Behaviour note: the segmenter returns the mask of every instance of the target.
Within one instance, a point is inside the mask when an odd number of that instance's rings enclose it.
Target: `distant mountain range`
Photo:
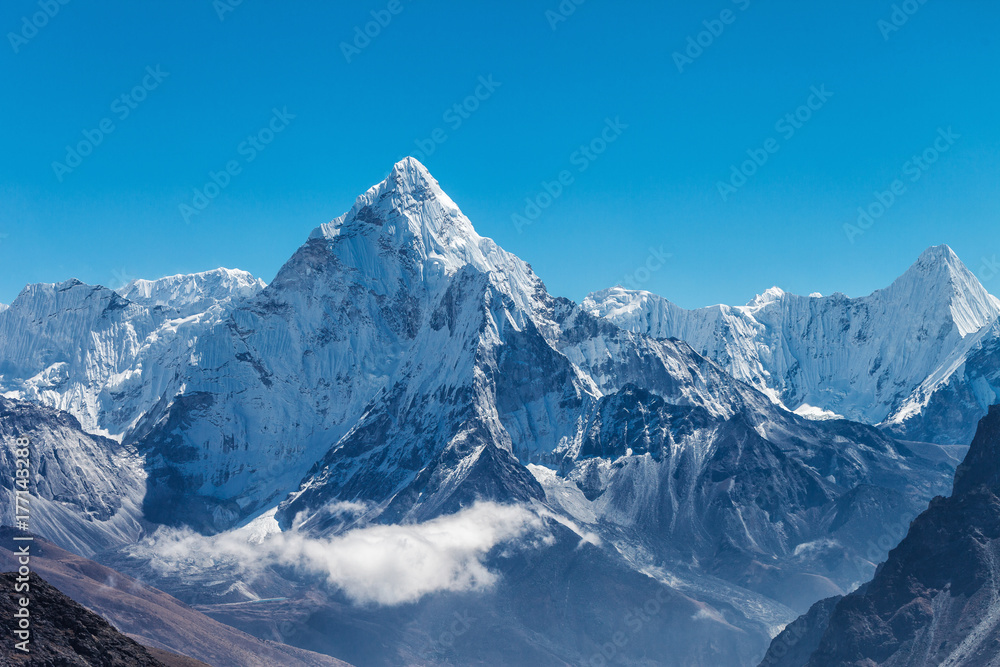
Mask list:
[[[421,164],[409,157],[359,199],[347,214],[315,229],[268,286],[243,271],[226,270],[131,283],[116,291],[75,281],[27,287],[0,316],[0,462],[11,471],[10,435],[28,435],[36,444],[37,532],[57,544],[134,576],[254,635],[272,634],[259,609],[303,626],[288,642],[358,664],[583,664],[756,665],[779,630],[819,599],[845,595],[868,578],[930,499],[947,491],[975,424],[995,401],[1000,383],[1000,306],[946,246],[929,249],[895,284],[868,297],[797,297],[773,288],[745,306],[684,310],[655,295],[616,288],[590,295],[581,305],[550,294],[528,264],[481,236]],[[372,543],[421,548],[419,576],[390,549],[365,550]],[[465,612],[482,620],[461,632],[447,630]],[[388,572],[400,578],[387,594],[371,582]],[[172,538],[171,561],[149,545]]]
[[[744,382],[753,385],[789,409],[810,416],[838,416],[883,427],[900,437],[946,444],[969,444],[977,421],[997,399],[1000,382],[997,363],[1000,346],[1000,300],[989,294],[949,247],[939,246],[928,249],[904,275],[886,288],[865,297],[851,299],[842,294],[797,296],[773,287],[742,307],[718,306],[686,311],[657,295],[615,288],[590,295],[583,303],[584,308],[629,330],[659,338],[679,338]]]

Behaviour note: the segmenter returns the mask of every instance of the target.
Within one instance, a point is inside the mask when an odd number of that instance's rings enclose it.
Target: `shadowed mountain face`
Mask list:
[[[167,667],[135,641],[121,634],[104,619],[78,604],[36,575],[30,575],[28,583],[30,590],[22,593],[15,593],[18,575],[12,572],[0,574],[0,584],[4,588],[0,598],[0,627],[5,639],[0,644],[0,658],[5,665],[22,665],[26,667]],[[14,615],[19,608],[17,600],[23,595],[30,599],[30,642],[27,653],[17,650],[13,639],[16,626]]]
[[[879,568],[873,580],[858,591],[841,599],[829,615],[821,640],[810,655],[789,663],[782,653],[802,655],[785,649],[792,635],[777,638],[764,665],[824,667],[829,665],[915,667],[983,667],[1000,663],[1000,406],[994,406],[980,424],[966,459],[956,473],[953,496],[934,499],[927,510],[913,521],[906,537]],[[826,601],[812,610],[809,616],[822,617]]]
[[[86,556],[139,538],[148,524],[143,519],[141,509],[145,488],[143,462],[136,452],[110,439],[84,432],[76,419],[67,413],[30,402],[0,398],[0,469],[4,469],[4,477],[0,482],[0,525],[14,525],[15,439],[26,436],[31,442],[29,467],[32,523],[37,531]]]

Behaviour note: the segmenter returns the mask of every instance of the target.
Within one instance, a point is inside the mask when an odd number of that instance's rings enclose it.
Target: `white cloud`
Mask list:
[[[454,592],[486,589],[495,583],[497,576],[484,565],[483,558],[494,547],[546,529],[544,520],[527,508],[482,502],[453,515],[443,516],[421,524],[401,525],[377,525],[359,528],[331,538],[315,538],[293,531],[283,533],[260,530],[261,519],[244,529],[209,537],[188,530],[160,529],[152,537],[131,549],[134,555],[146,560],[163,575],[186,575],[217,566],[234,567],[244,576],[252,577],[271,564],[293,565],[309,572],[324,575],[331,584],[339,588],[354,602],[396,605],[415,601],[428,594],[445,591]]]

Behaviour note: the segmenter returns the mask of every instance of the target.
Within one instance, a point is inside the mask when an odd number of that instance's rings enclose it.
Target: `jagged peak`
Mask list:
[[[951,306],[955,320],[964,334],[973,332],[1000,316],[1000,300],[990,294],[950,247],[944,244],[931,247],[924,251],[909,269],[888,287],[875,291],[871,295],[857,298],[863,300],[881,295],[927,305],[932,301],[940,306]],[[594,292],[588,296],[584,303],[593,306],[608,302],[617,307],[652,303],[660,300],[670,303],[667,299],[645,291],[631,290],[619,286]],[[798,297],[775,286],[756,296],[744,306],[709,306],[710,309],[745,311],[766,307],[789,298],[802,298],[832,300],[852,300],[841,292],[835,292],[827,297],[816,291],[807,297]]]
[[[84,286],[87,284],[76,278],[71,278],[62,282],[50,283],[52,284],[45,283],[37,284],[42,287],[50,287],[58,292],[80,286]]]
[[[745,305],[751,308],[763,306],[780,300],[787,294],[783,290],[776,286],[773,286],[762,293],[756,296]]]
[[[918,261],[928,259],[933,259],[961,263],[960,259],[950,246],[946,244],[941,244],[929,247],[919,256]]]
[[[611,298],[615,298],[623,300],[637,300],[649,298],[662,299],[660,296],[645,290],[638,290],[627,288],[621,285],[616,286],[593,292],[588,295],[585,300],[599,301]]]
[[[91,308],[105,309],[109,303],[124,307],[129,302],[116,292],[104,286],[87,284],[76,278],[72,278],[61,282],[29,284],[25,286],[11,304],[0,312],[16,318],[24,316],[35,317],[43,313],[54,313],[64,310],[82,311]]]
[[[356,272],[355,278],[394,289],[400,279],[401,266],[405,264],[408,272],[414,270],[427,284],[442,285],[441,277],[454,275],[468,265],[492,276],[514,299],[520,309],[533,312],[536,292],[540,282],[526,263],[497,245],[493,240],[478,234],[470,221],[419,160],[411,157],[397,162],[386,178],[363,193],[347,213],[313,230],[307,243],[327,242],[327,252],[338,258],[340,265]],[[325,261],[326,254],[315,255],[308,252],[298,253],[279,273],[275,283],[284,284],[285,276],[296,276],[308,271],[298,265],[299,261]]]
[[[56,294],[82,287],[92,290],[102,290],[107,289],[101,286],[89,285],[76,278],[72,278],[60,282],[46,283],[34,283],[26,285],[15,299],[11,306],[17,305],[19,301],[39,295],[48,294]]]
[[[412,191],[436,188],[441,188],[429,171],[420,161],[413,157],[406,157],[394,165],[386,181],[391,181],[399,190]]]
[[[945,244],[927,248],[910,268],[887,288],[879,291],[894,299],[916,304],[920,303],[927,307],[946,307],[950,309],[951,315],[963,336],[973,333],[996,320],[1000,312],[1000,301],[991,295],[951,248]]]
[[[946,279],[950,280],[957,276],[970,275],[972,274],[954,251],[947,245],[932,246],[925,250],[900,278],[906,277],[907,275],[932,277],[938,279]]]
[[[343,215],[313,230],[309,239],[325,238],[333,239],[353,227],[369,233],[376,226],[380,233],[394,235],[400,231],[398,223],[404,222],[412,234],[420,236],[430,233],[442,240],[454,239],[478,242],[481,238],[453,200],[446,194],[424,165],[414,158],[408,157],[396,163],[387,177],[357,198],[351,210]]]
[[[652,308],[658,305],[668,309],[677,307],[665,298],[649,291],[630,289],[619,285],[614,287],[592,292],[586,296],[581,305],[586,311],[595,316],[602,317],[620,317],[629,312],[638,311],[648,308]]]

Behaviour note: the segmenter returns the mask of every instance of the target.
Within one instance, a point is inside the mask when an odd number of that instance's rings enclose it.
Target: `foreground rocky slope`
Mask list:
[[[0,659],[6,665],[22,665],[26,667],[166,667],[165,663],[156,659],[142,646],[115,630],[107,621],[71,600],[41,578],[34,576],[30,582],[31,616],[31,630],[33,634],[27,652],[18,651],[14,646],[15,612],[19,608],[14,590],[18,575],[14,572],[0,574],[0,583],[5,591],[0,596],[0,627],[6,639],[0,645]]]
[[[79,553],[89,555],[139,539],[148,525],[142,514],[146,475],[143,469],[143,459],[134,451],[108,438],[83,432],[79,422],[69,414],[30,402],[11,400],[0,397],[0,469],[3,473],[0,485],[0,524],[15,526],[15,441],[19,436],[30,439],[29,480],[31,525],[41,534]]]

